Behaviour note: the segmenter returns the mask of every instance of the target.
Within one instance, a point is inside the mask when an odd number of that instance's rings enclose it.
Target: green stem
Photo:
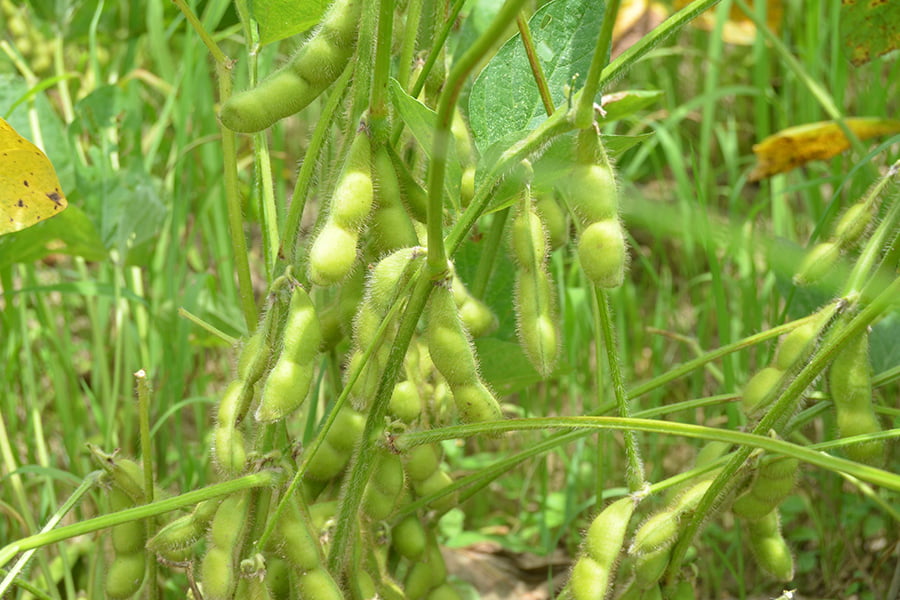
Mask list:
[[[596,44],[589,69],[575,115],[575,124],[577,128],[584,129],[590,126],[594,121],[594,100],[600,90],[600,78],[604,67],[608,66],[613,29],[619,9],[620,0],[610,0],[607,4],[599,35]]]
[[[277,474],[269,470],[248,475],[169,498],[104,515],[24,538],[0,548],[0,567],[2,567],[17,554],[24,551],[49,545],[128,522],[152,517],[196,504],[204,500],[248,489],[273,485],[277,478]]]
[[[399,434],[394,438],[394,446],[402,452],[419,445],[436,443],[448,439],[459,439],[482,435],[492,435],[514,431],[540,431],[553,428],[625,431],[629,429],[690,438],[721,441],[742,446],[734,455],[749,454],[756,448],[775,454],[792,457],[827,470],[849,474],[862,480],[896,491],[900,491],[900,475],[888,471],[830,455],[807,447],[773,438],[764,434],[743,432],[684,423],[651,419],[596,416],[574,416],[519,419],[451,426],[422,431]],[[884,432],[891,437],[900,437],[900,431]]]
[[[423,0],[412,0],[409,4],[406,11],[405,28],[403,35],[403,42],[399,57],[397,76],[397,80],[403,90],[407,90],[416,46],[419,25],[421,20]]]
[[[630,414],[629,403],[626,395],[624,380],[616,349],[616,342],[613,330],[607,295],[604,289],[597,286],[595,290],[601,330],[610,370],[611,378],[619,416],[623,418],[628,418]],[[624,436],[627,465],[626,470],[626,482],[631,492],[637,492],[645,485],[642,462],[636,435],[633,431],[624,431]]]
[[[222,144],[224,167],[223,177],[233,254],[238,280],[238,292],[247,329],[252,331],[257,321],[257,309],[253,293],[246,239],[243,229],[243,220],[237,171],[237,156],[235,134],[219,123],[222,139]],[[225,63],[217,62],[216,69],[219,86],[219,100],[223,102],[230,97],[232,90],[231,74]]]
[[[146,373],[142,368],[134,374],[136,380],[138,395],[139,426],[141,447],[141,455],[144,479],[144,493],[148,504],[154,500],[154,485],[152,445],[149,423],[150,419],[150,388]],[[157,571],[156,561],[149,561],[147,576],[149,582],[148,597],[152,599],[158,598],[159,594],[158,584],[156,575]],[[149,519],[145,522],[145,527],[148,531],[148,537],[153,528],[153,520]]]
[[[436,279],[447,271],[447,254],[444,245],[442,224],[443,204],[443,189],[449,140],[453,111],[466,79],[487,54],[499,43],[509,23],[514,20],[525,0],[507,0],[487,29],[454,65],[450,72],[438,102],[437,111],[437,119],[428,182],[428,211],[427,226],[428,252],[427,261],[429,275]]]
[[[309,188],[317,165],[318,156],[329,132],[338,106],[344,98],[348,83],[353,72],[353,64],[351,60],[333,86],[332,91],[320,114],[305,154],[292,195],[282,237],[282,253],[287,252],[287,264],[295,265],[300,224],[308,197]]]
[[[333,574],[338,574],[346,563],[359,523],[357,517],[365,488],[375,464],[376,446],[380,440],[394,383],[402,367],[403,360],[433,286],[431,279],[421,271],[408,302],[401,321],[367,419],[363,434],[341,491],[341,498],[336,519],[338,525],[334,532],[331,548],[327,561],[327,568]]]
[[[392,41],[392,31],[394,15],[394,0],[380,0],[379,9],[373,79],[370,100],[370,122],[373,127],[374,138],[379,142],[385,139],[387,133],[384,129],[387,116],[387,86],[390,73],[390,65]]]
[[[782,392],[767,413],[753,429],[753,434],[765,436],[773,426],[782,420],[795,404],[796,399],[806,390],[832,360],[837,352],[849,339],[859,334],[895,302],[900,293],[900,277],[842,328],[827,338],[813,357]],[[750,455],[751,449],[746,446],[737,450],[732,458],[715,480],[699,503],[693,516],[684,526],[673,550],[668,570],[670,579],[676,577],[686,552],[702,523],[708,519],[717,500],[727,488]],[[833,468],[879,485],[892,486],[879,481],[875,481],[843,468]],[[851,462],[832,458],[847,463],[857,465]],[[861,468],[873,469],[869,467],[857,466]],[[800,455],[794,455],[804,460]]]
[[[532,35],[528,23],[521,12],[517,16],[516,21],[522,44],[526,53],[538,91],[546,112],[548,116],[552,115],[555,109],[549,89],[549,85],[536,52]]]

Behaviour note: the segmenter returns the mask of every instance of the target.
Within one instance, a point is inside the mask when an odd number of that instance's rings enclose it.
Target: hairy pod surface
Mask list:
[[[635,560],[634,567],[634,572],[635,576],[634,583],[639,589],[648,590],[658,586],[659,581],[668,566],[671,554],[671,547],[661,547],[650,552],[638,555]]]
[[[309,269],[308,274],[310,281],[321,286],[327,286],[340,282],[350,274],[356,261],[358,236],[357,231],[349,231],[338,226],[334,223],[327,221],[320,231],[313,243],[309,256]]]
[[[561,208],[558,202],[550,194],[540,196],[535,205],[536,210],[540,216],[543,223],[549,239],[551,249],[554,250],[563,246],[567,243],[569,236],[569,224],[567,215]]]
[[[598,164],[577,164],[572,171],[568,187],[570,203],[574,211],[582,220],[583,224],[588,225],[599,221],[616,220],[618,211],[618,195],[614,173],[610,165]]]
[[[842,437],[846,437],[882,431],[874,410],[873,403],[868,333],[864,332],[851,340],[839,351],[829,369],[828,378],[830,391],[836,414],[838,429]],[[885,443],[883,439],[846,446],[845,451],[851,459],[872,464],[881,463],[884,458]]]
[[[798,285],[807,285],[821,280],[834,266],[840,256],[840,247],[835,243],[830,241],[817,244],[806,255],[802,261],[794,280]]]
[[[266,129],[277,121],[302,110],[324,91],[345,67],[354,49],[361,10],[362,0],[337,0],[323,18],[322,25],[286,65],[261,82],[255,88],[233,95],[223,104],[219,116],[224,126],[233,131],[248,133]]]
[[[634,510],[634,500],[630,497],[624,497],[614,502],[601,511],[593,520],[585,537],[585,553],[600,564],[611,566],[615,561],[623,545],[628,525]]]
[[[748,382],[744,388],[741,401],[742,410],[747,415],[751,415],[765,408],[773,399],[772,393],[785,371],[778,368],[769,366],[762,369],[755,374]]]
[[[442,286],[437,286],[431,296],[425,335],[430,356],[435,366],[452,388],[473,383],[478,380],[477,368],[475,354],[471,342],[460,321],[456,304],[450,290]]]
[[[318,567],[300,575],[297,579],[297,586],[298,596],[300,600],[344,600],[344,596],[341,590],[329,572],[322,567]]]
[[[290,304],[283,334],[283,341],[282,356],[300,365],[310,364],[318,355],[318,349],[321,342],[321,331],[315,307],[307,291],[297,284],[292,291]]]
[[[636,532],[629,553],[640,556],[672,545],[677,540],[679,529],[678,511],[673,510],[664,510],[651,516],[643,522]]]
[[[580,262],[587,277],[594,284],[604,288],[612,288],[617,287],[623,283],[626,263],[626,251],[625,242],[622,226],[616,217],[592,223],[583,231],[578,242],[578,253]]]
[[[411,561],[419,561],[424,554],[427,542],[427,535],[425,529],[420,520],[416,515],[409,515],[397,523],[394,527],[392,533],[391,542],[392,546],[397,553]]]
[[[864,202],[851,205],[844,213],[839,220],[834,231],[834,238],[837,244],[843,248],[848,248],[861,238],[873,220],[873,212],[871,207]]]
[[[778,346],[773,363],[774,367],[783,371],[789,370],[796,364],[808,357],[812,349],[812,343],[815,339],[820,325],[815,321],[811,321],[796,328],[785,336]]]
[[[211,547],[201,561],[200,572],[200,577],[203,587],[204,598],[208,598],[212,600],[225,600],[231,597],[236,585],[234,564],[231,551],[221,547]]]
[[[786,582],[793,579],[794,569],[793,557],[788,546],[781,533],[778,511],[774,510],[761,519],[753,521],[747,521],[748,540],[757,563],[761,568],[777,580]]]
[[[145,551],[116,555],[106,572],[105,587],[106,596],[116,600],[130,598],[140,590],[145,577],[147,556]]]
[[[265,382],[259,404],[254,414],[255,419],[262,423],[269,423],[279,421],[299,408],[306,398],[312,381],[314,368],[312,364],[302,365],[282,356],[271,370]]]
[[[322,559],[318,541],[309,524],[304,517],[295,501],[289,500],[282,511],[277,525],[273,531],[273,536],[270,543],[277,553],[290,565],[300,573],[313,569],[321,563]]]

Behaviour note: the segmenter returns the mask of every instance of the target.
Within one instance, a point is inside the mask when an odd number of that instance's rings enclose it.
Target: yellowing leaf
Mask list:
[[[749,176],[749,181],[755,181],[777,174],[789,171],[810,161],[828,159],[850,148],[850,143],[837,123],[832,121],[823,121],[791,127],[770,136],[752,147],[758,162]],[[900,132],[900,121],[887,119],[856,117],[843,120],[849,129],[862,141],[876,136],[893,134]]]
[[[63,194],[55,171],[49,159],[39,148],[21,136],[4,120],[0,117],[0,235],[18,231],[36,224],[57,214],[66,208],[67,202]]]

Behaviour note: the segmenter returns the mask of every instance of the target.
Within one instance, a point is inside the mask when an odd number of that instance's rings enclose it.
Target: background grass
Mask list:
[[[0,111],[24,135],[43,142],[70,199],[68,225],[82,234],[81,252],[15,261],[22,247],[0,237],[0,482],[0,545],[36,531],[93,467],[83,446],[87,442],[135,456],[139,450],[133,372],[145,368],[153,384],[154,453],[159,483],[171,491],[195,489],[211,480],[208,455],[211,406],[229,379],[234,355],[229,343],[179,314],[185,310],[236,339],[246,333],[237,295],[225,204],[212,68],[206,49],[170,2],[151,0],[141,3],[5,2],[0,78]],[[622,209],[633,243],[627,283],[611,295],[621,361],[628,382],[645,381],[705,352],[808,313],[828,298],[792,293],[789,273],[767,264],[766,244],[799,249],[870,185],[876,172],[899,158],[897,137],[865,156],[849,152],[758,183],[748,183],[752,144],[780,128],[828,118],[820,102],[761,37],[751,46],[728,45],[720,36],[727,5],[712,33],[691,28],[649,55],[611,89],[661,90],[660,101],[640,116],[611,125],[606,133],[654,133],[649,140],[616,159],[624,187]],[[623,455],[620,437],[600,434],[563,446],[508,473],[443,521],[444,540],[452,546],[488,538],[512,550],[575,551],[599,489],[622,486]],[[898,525],[860,485],[808,467],[783,511],[785,531],[798,559],[795,586],[808,597],[879,598],[885,593],[897,565]],[[888,57],[854,69],[843,57],[837,3],[786,3],[779,37],[845,116],[895,116],[900,94],[900,61]],[[594,352],[590,302],[577,265],[562,251],[553,255],[553,273],[563,295],[564,363],[554,380],[519,391],[514,409],[525,415],[582,414],[596,409],[608,386],[604,360]],[[781,590],[758,573],[741,541],[741,532],[727,516],[712,521],[703,533],[694,566],[700,577],[699,598],[773,596]],[[691,373],[637,400],[635,411],[735,391],[770,358],[772,344],[763,344]],[[37,585],[55,597],[99,597],[100,554],[92,537],[38,551],[32,573]],[[276,125],[268,134],[279,212],[293,187],[294,173],[319,108]],[[246,230],[259,293],[265,289],[259,197],[248,138],[241,138],[240,159]],[[697,444],[678,438],[641,434],[648,479],[654,482],[689,468]],[[524,433],[501,441],[446,445],[456,475],[474,472],[542,437]],[[233,8],[225,0],[194,3],[199,16],[231,57],[245,57]],[[743,424],[738,409],[727,404],[668,414],[667,419],[732,428]],[[898,365],[896,328],[873,332],[873,358],[877,375]],[[897,371],[876,390],[882,410],[897,427]],[[834,437],[834,419],[827,413],[797,434],[813,442]],[[267,73],[295,43],[267,46],[260,55],[260,73]],[[65,519],[80,520],[97,515],[100,495],[93,493]],[[331,175],[321,172],[313,185],[325,190]],[[896,495],[875,491],[882,503],[896,503]],[[242,88],[246,70],[238,64],[236,88]],[[179,583],[172,581],[168,593],[177,598]],[[896,452],[887,469],[897,471]]]

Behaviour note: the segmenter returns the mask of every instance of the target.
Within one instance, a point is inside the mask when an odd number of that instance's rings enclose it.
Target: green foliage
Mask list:
[[[888,554],[877,553],[897,520],[897,163],[896,143],[846,153],[750,186],[752,143],[784,127],[822,119],[821,113],[889,116],[900,67],[886,58],[850,70],[840,56],[839,7],[828,3],[787,3],[780,36],[793,54],[761,33],[752,47],[733,46],[722,39],[726,10],[711,33],[685,27],[711,0],[692,2],[621,53],[599,42],[608,10],[602,2],[196,2],[196,21],[184,4],[150,0],[144,4],[0,2],[9,30],[0,60],[0,115],[42,143],[72,204],[63,215],[31,229],[0,238],[0,500],[10,518],[0,522],[0,596],[184,598],[193,585],[206,598],[469,598],[480,585],[444,561],[440,547],[490,541],[508,552],[549,556],[541,566],[541,587],[574,564],[562,598],[776,597],[786,586],[811,596],[887,593]],[[282,55],[293,42],[273,43],[310,28],[293,55]],[[258,81],[258,88],[232,94],[233,82]],[[801,289],[792,280],[810,248]],[[693,438],[709,441],[694,462]],[[83,450],[90,441],[104,476]]]

